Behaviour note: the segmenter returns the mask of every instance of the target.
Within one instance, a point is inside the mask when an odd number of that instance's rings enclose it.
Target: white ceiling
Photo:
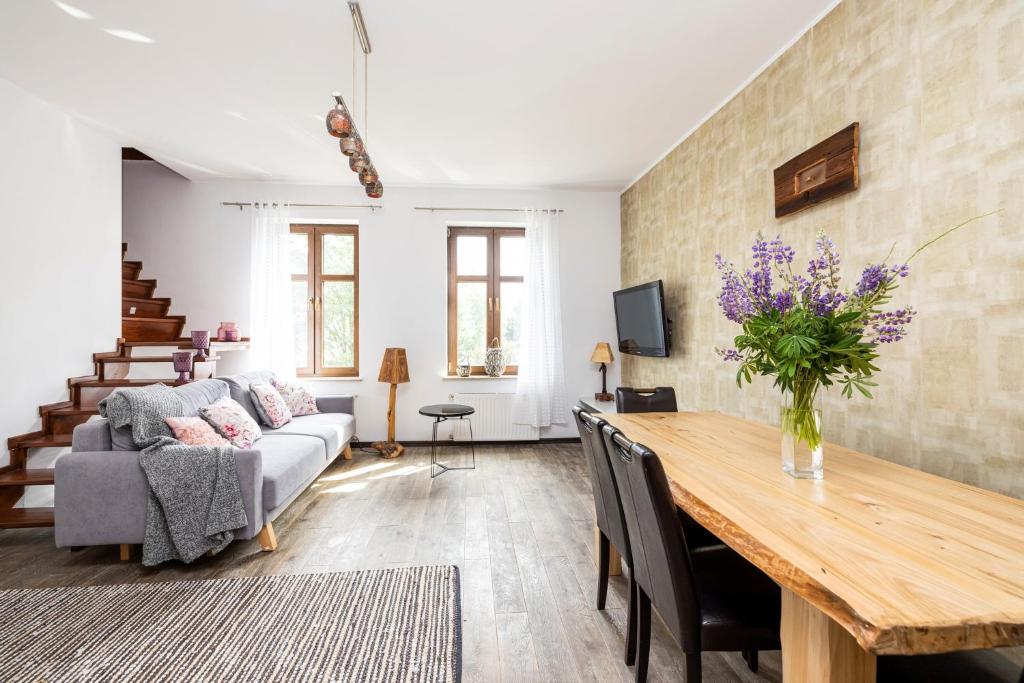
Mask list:
[[[363,0],[362,7],[373,48],[370,63],[369,149],[386,185],[458,185],[622,190],[817,19],[836,0],[515,0]],[[193,179],[240,178],[316,184],[356,184],[322,122],[334,89],[351,94],[351,22],[345,0],[66,0],[66,4],[90,14],[92,19],[74,18],[49,0],[3,0],[0,9],[0,76],[114,131],[125,145],[135,146]],[[129,30],[153,39],[152,44],[133,42],[107,34],[106,29]]]

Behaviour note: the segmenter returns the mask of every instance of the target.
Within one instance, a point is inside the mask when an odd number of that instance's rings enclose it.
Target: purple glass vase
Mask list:
[[[221,322],[221,324],[217,331],[217,340],[233,342],[239,340],[239,333],[235,322]]]
[[[206,350],[210,349],[210,334],[208,330],[195,330],[191,332],[192,347],[198,351],[194,358],[198,362],[202,362],[207,360]]]
[[[182,383],[186,383],[190,381],[189,373],[191,373],[193,360],[191,351],[177,351],[172,353],[173,366],[175,371],[180,372],[176,382]]]

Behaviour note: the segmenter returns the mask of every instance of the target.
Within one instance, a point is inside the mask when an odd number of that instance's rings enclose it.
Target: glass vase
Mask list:
[[[821,427],[822,419],[820,385],[817,381],[798,381],[794,383],[792,391],[784,391],[781,411],[781,449],[783,470],[795,478],[810,479],[823,479],[823,444]]]

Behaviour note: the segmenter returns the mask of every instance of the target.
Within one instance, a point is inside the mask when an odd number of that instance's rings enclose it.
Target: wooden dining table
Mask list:
[[[1024,501],[1002,495],[827,443],[824,448],[824,479],[795,479],[781,470],[779,428],[715,412],[602,414],[601,417],[659,455],[677,505],[779,584],[782,593],[781,632],[783,677],[787,683],[829,681],[852,683],[875,680],[875,655],[933,653],[1024,644]]]

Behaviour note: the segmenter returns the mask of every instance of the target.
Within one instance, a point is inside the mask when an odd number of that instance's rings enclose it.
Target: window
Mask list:
[[[508,374],[517,374],[524,288],[523,279],[525,268],[525,230],[521,228],[495,228],[451,227],[448,231],[448,373],[455,374],[456,365],[464,361],[471,365],[471,374],[483,374],[484,355],[490,341],[496,338],[504,350]]]
[[[358,376],[358,231],[356,226],[314,225],[292,225],[289,251],[291,263],[297,374],[301,376]]]

